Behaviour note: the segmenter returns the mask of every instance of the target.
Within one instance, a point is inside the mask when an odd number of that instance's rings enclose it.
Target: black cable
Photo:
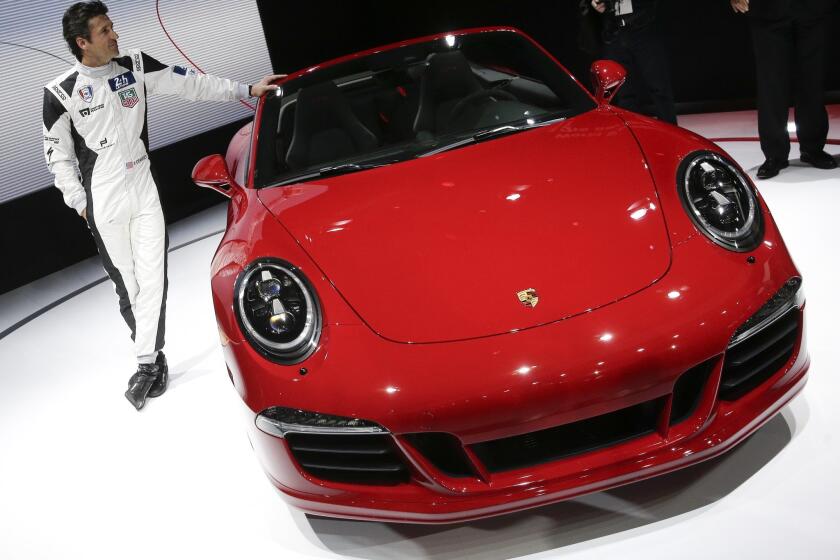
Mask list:
[[[25,45],[18,44],[6,41],[0,41],[0,44],[4,44],[21,48],[28,49],[42,53],[57,59],[67,64],[73,65],[74,63],[68,61],[54,54],[44,50],[29,46]]]

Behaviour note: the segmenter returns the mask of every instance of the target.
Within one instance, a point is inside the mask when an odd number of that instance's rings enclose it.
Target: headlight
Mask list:
[[[677,176],[679,194],[684,207],[699,230],[720,246],[735,251],[743,252],[755,249],[761,241],[763,234],[763,222],[757,195],[747,179],[733,164],[713,152],[699,151],[688,155],[681,164]]]
[[[250,264],[240,275],[236,282],[234,307],[239,324],[247,338],[258,351],[271,360],[284,364],[292,364],[304,360],[316,349],[322,326],[321,311],[317,296],[306,278],[292,264],[276,259],[261,259]]]

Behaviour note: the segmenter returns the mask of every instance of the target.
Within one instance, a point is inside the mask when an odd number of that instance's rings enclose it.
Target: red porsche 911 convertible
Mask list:
[[[612,61],[593,64],[594,98],[544,49],[516,29],[487,27],[412,40],[337,59],[287,76],[276,93],[260,99],[254,121],[234,137],[226,156],[208,156],[195,165],[194,181],[230,196],[227,229],[211,264],[213,300],[230,379],[244,402],[252,444],[268,477],[292,504],[315,514],[361,519],[427,523],[464,521],[524,509],[656,476],[726,452],[764,424],[804,387],[809,360],[804,342],[802,281],[769,211],[746,173],[718,146],[690,132],[609,106],[609,100],[624,80],[624,70]]]

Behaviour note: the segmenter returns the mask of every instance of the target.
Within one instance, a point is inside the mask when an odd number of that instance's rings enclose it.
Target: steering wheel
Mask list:
[[[449,122],[457,119],[460,115],[468,106],[486,98],[495,97],[513,101],[517,100],[516,96],[509,92],[496,88],[484,89],[473,92],[462,99],[452,108],[448,117]]]

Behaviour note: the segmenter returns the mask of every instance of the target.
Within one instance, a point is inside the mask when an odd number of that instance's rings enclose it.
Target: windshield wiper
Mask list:
[[[278,182],[276,186],[281,186],[314,178],[318,178],[341,175],[358,171],[376,168],[395,163],[400,160],[389,160],[389,161],[373,163],[347,163],[326,167],[290,177]]]
[[[470,136],[460,138],[454,141],[418,155],[417,157],[425,157],[435,155],[458,147],[523,131],[548,125],[565,119],[567,117],[563,116],[562,117],[550,118],[546,120],[518,125],[504,125],[487,130],[482,131]]]

